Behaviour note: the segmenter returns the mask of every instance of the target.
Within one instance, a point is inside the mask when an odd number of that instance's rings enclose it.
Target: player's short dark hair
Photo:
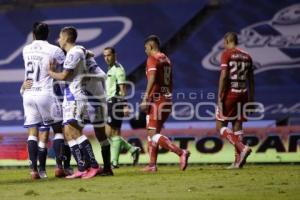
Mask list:
[[[114,48],[112,47],[105,47],[104,50],[110,50],[112,54],[115,54],[116,52]]]
[[[145,44],[151,41],[155,43],[159,48],[160,46],[160,40],[158,36],[154,35],[151,35],[149,36],[145,39],[144,44]]]
[[[77,34],[78,36],[76,28],[72,26],[68,26],[70,27],[64,27],[61,31],[61,33],[63,33],[67,34],[68,37],[67,42],[71,43],[75,43],[77,38]]]
[[[33,26],[32,30],[36,40],[46,40],[48,39],[49,31],[48,25],[45,23],[39,22],[35,22],[33,25]]]
[[[238,44],[238,37],[237,33],[233,32],[227,32],[224,37],[224,39],[229,40],[227,41],[232,42],[236,45]]]

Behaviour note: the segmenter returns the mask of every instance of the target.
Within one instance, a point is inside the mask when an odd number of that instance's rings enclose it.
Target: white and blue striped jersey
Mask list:
[[[97,63],[94,57],[90,57],[88,58],[87,59],[87,70],[88,74],[87,77],[89,77],[86,82],[85,84],[86,90],[87,91],[89,96],[93,96],[95,98],[102,99],[102,98],[106,99],[105,84],[106,78],[106,74]]]
[[[87,74],[86,57],[86,51],[84,47],[77,45],[73,47],[72,47],[67,53],[65,61],[63,66],[64,70],[71,70],[72,72],[70,76],[66,81],[66,85],[64,93],[64,100],[67,101],[82,100],[86,99],[86,94],[83,87],[82,82],[83,77]]]
[[[44,92],[48,93],[53,91],[53,78],[49,76],[48,71],[49,63],[56,59],[57,64],[60,65],[64,62],[65,58],[64,52],[57,46],[51,44],[46,41],[42,40],[35,40],[30,44],[26,45],[23,49],[23,57],[25,68],[25,80],[32,80],[33,84],[31,89],[28,89],[24,92]]]

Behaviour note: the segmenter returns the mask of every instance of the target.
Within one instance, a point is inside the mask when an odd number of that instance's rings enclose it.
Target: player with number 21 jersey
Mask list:
[[[58,100],[53,93],[53,78],[49,76],[47,71],[49,63],[53,60],[56,60],[57,64],[61,64],[64,62],[65,56],[62,50],[58,47],[54,45],[50,44],[44,40],[34,40],[32,43],[24,47],[23,52],[23,56],[25,67],[25,80],[32,80],[32,87],[24,91],[23,99],[25,119],[24,126],[27,127],[40,124],[49,125],[61,121],[62,116],[62,112],[60,104]]]

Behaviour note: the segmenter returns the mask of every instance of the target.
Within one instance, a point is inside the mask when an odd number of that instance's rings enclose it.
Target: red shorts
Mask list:
[[[231,92],[231,91],[227,93],[224,99],[223,106],[223,111],[221,112],[222,109],[218,108],[217,107],[216,115],[216,119],[220,121],[237,121],[235,120],[243,121],[247,121],[246,119],[247,117],[245,112],[244,111],[244,106],[248,101],[248,93],[246,92],[236,93],[238,92]]]
[[[147,129],[157,130],[156,131],[156,133],[160,133],[161,130],[165,121],[166,121],[172,111],[172,101],[164,98],[162,98],[160,99],[152,102],[149,108],[149,111],[147,117]]]

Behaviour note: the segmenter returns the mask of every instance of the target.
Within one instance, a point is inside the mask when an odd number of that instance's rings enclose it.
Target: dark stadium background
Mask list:
[[[258,121],[251,121],[245,125],[252,130],[245,133],[258,137],[260,142],[265,142],[268,134],[274,134],[282,140],[288,152],[290,136],[299,133],[300,113],[300,5],[298,0],[273,1],[265,0],[156,0],[130,0],[126,1],[118,0],[88,1],[28,0],[0,0],[0,142],[0,150],[26,142],[26,130],[22,128],[23,118],[22,98],[18,92],[24,75],[21,51],[23,46],[32,39],[30,33],[33,21],[43,21],[50,22],[50,42],[55,42],[60,29],[67,25],[73,25],[81,31],[82,35],[79,43],[90,49],[96,49],[96,59],[102,68],[107,70],[100,51],[108,44],[113,45],[118,53],[118,59],[126,68],[129,80],[135,84],[135,95],[129,102],[136,103],[140,102],[140,96],[145,87],[145,56],[143,44],[144,38],[151,34],[156,34],[161,37],[163,51],[169,55],[173,63],[174,69],[174,94],[181,94],[174,102],[189,102],[194,108],[200,102],[216,102],[216,98],[210,98],[216,94],[219,75],[218,66],[218,60],[222,48],[221,43],[223,35],[230,30],[239,33],[242,42],[241,46],[253,56],[255,67],[256,100],[264,105],[263,117]],[[178,106],[175,110],[176,115],[184,118],[192,114],[191,118],[180,121],[171,118],[165,127],[173,130],[168,134],[172,137],[174,130],[177,135],[190,136],[195,139],[215,133],[213,120],[199,120],[192,112],[191,107],[183,106]],[[124,125],[126,136],[130,137],[138,135],[132,128],[139,127],[143,121],[132,120]],[[210,116],[208,112],[214,110],[209,104],[198,109],[201,116]],[[293,153],[285,161],[300,161]],[[183,130],[188,128],[197,129],[193,133]],[[295,139],[296,147],[297,152],[298,139]],[[278,151],[277,146],[270,147]],[[264,161],[263,157],[258,161]]]

